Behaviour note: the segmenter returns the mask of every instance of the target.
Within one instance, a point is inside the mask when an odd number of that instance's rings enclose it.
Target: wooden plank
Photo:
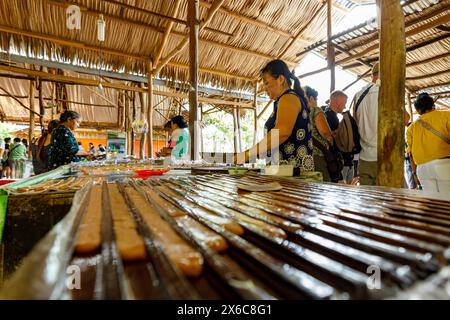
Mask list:
[[[190,146],[191,160],[199,160],[197,123],[198,119],[198,77],[199,55],[199,46],[198,39],[200,30],[199,19],[199,0],[192,0],[188,1],[188,5],[189,37],[185,38],[189,40],[189,61],[190,65],[189,78],[189,122]],[[222,5],[223,1],[215,1],[208,14],[207,21],[209,21],[220,6]]]
[[[405,73],[405,67],[406,55],[404,15],[400,3],[396,0],[377,0],[378,12],[380,15],[381,27],[380,32],[380,74],[381,86],[379,91],[378,108],[378,172],[376,182],[378,186],[384,186],[402,188],[404,179],[403,175],[405,138],[404,139]]]

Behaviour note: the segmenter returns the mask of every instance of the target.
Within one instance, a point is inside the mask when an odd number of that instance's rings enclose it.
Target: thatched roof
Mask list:
[[[0,57],[0,63],[9,65],[14,60],[8,53],[57,62],[68,62],[74,65],[97,69],[100,65],[103,70],[146,76],[149,61],[155,59],[163,42],[164,34],[170,22],[175,22],[158,60],[162,62],[187,34],[187,0],[160,0],[156,1],[129,0],[9,0],[0,2],[0,51],[7,52]],[[295,54],[326,35],[326,0],[291,0],[285,1],[263,0],[226,0],[200,34],[199,67],[199,84],[231,90],[252,92],[260,69],[272,58],[282,57],[293,69],[303,57],[297,58]],[[183,83],[188,81],[189,54],[187,45],[183,50],[175,55],[160,71],[158,76],[172,84],[176,81]],[[70,100],[98,104],[103,103],[89,91],[69,86]],[[65,26],[69,16],[66,10],[71,5],[77,5],[81,10],[81,30],[71,30]],[[355,4],[348,0],[334,0],[333,23],[338,23]],[[0,86],[14,87],[17,94],[26,95],[28,85],[17,80],[6,81],[0,77]],[[102,13],[106,22],[106,35],[104,43],[97,40],[97,20]],[[20,116],[10,112],[15,103],[10,98],[0,97],[6,118]],[[214,4],[214,0],[200,0],[200,17],[205,20]],[[101,107],[102,119],[114,124],[116,117],[111,114],[114,109]],[[99,116],[80,105],[73,105],[74,109],[83,109],[87,119],[96,120]],[[107,94],[117,105],[117,94],[112,92]],[[174,9],[179,1],[179,11],[174,15]],[[164,121],[160,119],[156,124],[160,124]]]
[[[410,0],[404,2],[403,8],[405,13],[406,39],[407,54],[406,59],[406,89],[413,94],[422,91],[435,92],[445,92],[443,102],[450,107],[450,99],[448,99],[450,92],[450,0]],[[337,45],[336,63],[342,67],[360,76],[369,70],[371,64],[378,60],[379,53],[377,24],[375,19],[366,23],[333,36],[333,43]],[[326,41],[320,41],[306,48],[306,51],[312,49],[326,57]],[[349,58],[349,54],[360,59]],[[366,78],[370,77],[369,73]]]

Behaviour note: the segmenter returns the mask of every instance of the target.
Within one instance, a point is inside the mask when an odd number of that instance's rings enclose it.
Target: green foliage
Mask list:
[[[7,123],[0,123],[0,138],[4,139],[4,138],[8,137],[12,137],[11,133],[17,131],[21,129],[21,127],[15,124]]]

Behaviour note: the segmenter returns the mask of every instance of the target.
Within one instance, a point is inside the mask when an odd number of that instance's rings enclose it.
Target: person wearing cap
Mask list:
[[[434,99],[427,93],[420,93],[415,102],[415,109],[421,117],[411,124],[407,130],[407,151],[410,156],[410,160],[417,165],[416,170],[413,174],[417,175],[424,191],[429,191],[450,194],[450,112],[435,110]]]
[[[378,132],[377,128],[378,120],[378,104],[379,84],[377,83],[379,78],[379,64],[375,63],[372,69],[372,79],[371,83],[364,87],[357,93],[355,95],[352,103],[353,115],[357,123],[360,136],[361,150],[359,157],[359,167],[360,181],[361,185],[376,185],[377,169],[377,139]],[[355,106],[359,100],[361,100],[356,109]]]

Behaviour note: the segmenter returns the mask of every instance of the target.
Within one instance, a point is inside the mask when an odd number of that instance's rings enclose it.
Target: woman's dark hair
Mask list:
[[[179,115],[174,117],[171,120],[172,123],[176,124],[179,128],[184,129],[182,128],[187,128],[188,126],[183,117],[184,116]]]
[[[424,92],[425,93],[420,93],[417,97],[414,105],[416,110],[419,114],[423,114],[432,109],[434,105],[434,101],[433,99],[428,93]]]
[[[53,130],[57,128],[60,122],[57,120],[51,120],[48,125],[47,130],[47,131],[49,134],[53,132]]]
[[[15,137],[13,141],[16,142],[21,142],[21,139],[17,137],[16,138]]]
[[[26,147],[28,144],[28,140],[24,138],[24,139],[21,140],[21,141]]]
[[[318,96],[318,91],[308,86],[305,86],[304,89],[306,97],[308,100],[311,96],[312,97],[317,100]]]
[[[4,139],[5,144],[6,143],[9,143],[11,141],[11,137],[8,137]]]
[[[164,126],[164,129],[170,129],[171,127],[172,122],[170,120],[166,122]]]
[[[60,116],[60,122],[62,123],[72,119],[76,119],[81,118],[80,114],[74,111],[64,111]]]
[[[303,90],[301,87],[299,79],[295,76],[293,72],[290,71],[286,63],[281,60],[277,59],[269,62],[266,65],[261,71],[261,75],[267,73],[271,75],[272,77],[277,78],[280,76],[284,76],[286,80],[289,87],[293,86],[292,85],[292,81],[294,81],[294,86],[293,90],[303,101],[306,105],[306,98]]]

